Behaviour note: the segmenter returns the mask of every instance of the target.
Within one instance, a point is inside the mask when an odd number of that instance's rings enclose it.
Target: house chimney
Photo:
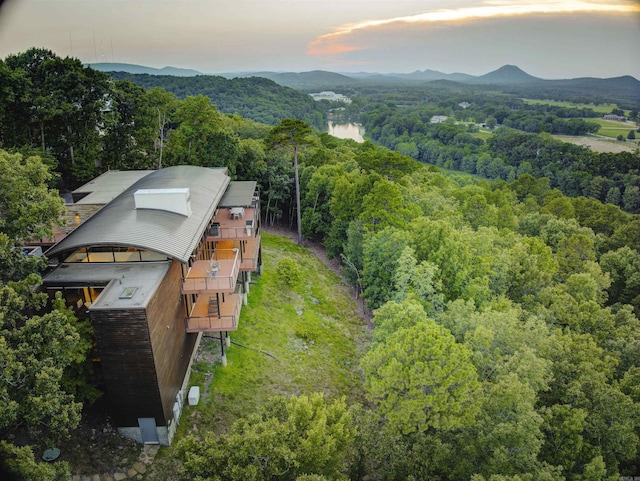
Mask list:
[[[168,188],[164,189],[139,189],[134,193],[135,205],[135,209],[149,209],[162,210],[179,214],[187,217],[191,215],[190,196],[189,188]]]

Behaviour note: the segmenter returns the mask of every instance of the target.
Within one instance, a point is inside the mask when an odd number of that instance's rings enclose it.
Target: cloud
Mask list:
[[[370,46],[360,38],[369,31],[376,30],[396,31],[404,29],[431,28],[439,24],[461,24],[486,19],[512,17],[523,17],[537,15],[572,14],[576,13],[607,14],[640,13],[640,6],[634,1],[614,1],[606,4],[598,1],[578,0],[551,0],[532,2],[528,0],[506,3],[502,0],[484,2],[478,6],[434,10],[418,14],[384,19],[369,20],[337,26],[334,31],[319,36],[308,44],[307,54],[311,56],[324,57],[335,57],[347,53],[366,49]]]

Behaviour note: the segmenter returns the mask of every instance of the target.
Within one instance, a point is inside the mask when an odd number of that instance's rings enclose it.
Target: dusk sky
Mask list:
[[[207,73],[259,71],[293,71],[328,70],[336,72],[407,72],[430,69],[448,73],[459,72],[481,75],[507,64],[517,65],[530,74],[541,78],[608,77],[631,75],[640,80],[640,0],[484,0],[82,0],[7,0],[0,9],[0,59],[35,46],[51,49],[61,56],[75,56],[86,62],[124,62],[156,67],[172,66],[195,69]]]

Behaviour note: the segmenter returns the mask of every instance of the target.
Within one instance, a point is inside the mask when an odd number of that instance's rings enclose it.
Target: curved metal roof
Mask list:
[[[154,251],[183,262],[187,262],[212,218],[219,203],[230,181],[224,170],[185,165],[165,168],[151,173],[140,179],[45,253],[49,258],[84,247],[95,246],[127,246]],[[168,188],[189,188],[192,214],[188,217],[176,213],[153,209],[135,209],[134,193],[140,189],[166,189]]]

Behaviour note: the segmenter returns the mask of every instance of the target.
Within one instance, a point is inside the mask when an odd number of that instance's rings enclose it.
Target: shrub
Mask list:
[[[291,258],[285,256],[278,264],[276,271],[276,273],[281,283],[290,288],[294,288],[300,284],[302,280],[302,271],[297,263]]]
[[[330,403],[325,400],[322,392],[290,398],[278,397],[271,400],[257,412],[252,413],[236,422],[229,433],[217,437],[212,433],[207,433],[203,440],[191,435],[178,442],[177,451],[183,462],[181,473],[184,479],[213,479],[223,481],[293,481],[297,480],[318,481],[324,479],[339,480],[346,479],[345,475],[348,447],[353,443],[355,434],[351,416],[346,407],[345,398],[340,398]]]

